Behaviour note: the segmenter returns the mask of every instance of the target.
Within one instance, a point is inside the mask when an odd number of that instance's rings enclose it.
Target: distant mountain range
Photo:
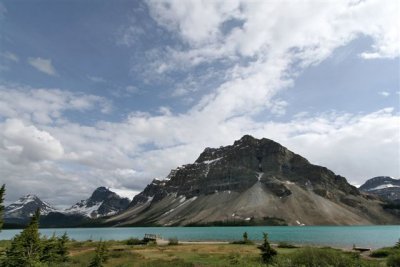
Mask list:
[[[194,163],[185,165],[174,170],[163,180],[154,180],[139,194],[135,196],[126,211],[105,220],[108,225],[126,226],[131,225],[177,226],[186,225],[357,225],[399,223],[400,217],[386,211],[382,206],[382,201],[367,194],[362,193],[355,187],[349,184],[345,178],[336,174],[324,167],[314,165],[304,158],[290,151],[281,145],[269,139],[258,139],[246,135],[232,145],[218,148],[206,148]]]
[[[360,185],[359,190],[367,193],[375,195],[381,198],[386,201],[394,203],[400,204],[400,179],[394,179],[393,177],[383,176],[378,176],[380,177],[375,177],[368,180],[361,186]]]
[[[104,187],[98,187],[87,200],[82,200],[66,210],[57,210],[49,204],[40,200],[36,195],[27,195],[21,198],[17,201],[6,207],[4,217],[6,224],[26,224],[34,212],[40,207],[41,212],[41,227],[64,227],[77,226],[82,224],[89,223],[94,219],[102,218],[102,217],[114,215],[126,209],[131,201],[127,198],[122,198],[115,193]]]

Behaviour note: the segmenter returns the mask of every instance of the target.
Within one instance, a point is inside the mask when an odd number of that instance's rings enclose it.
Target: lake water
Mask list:
[[[91,239],[94,240],[123,240],[131,237],[142,238],[145,233],[155,234],[159,234],[166,239],[175,237],[182,241],[226,241],[241,240],[244,232],[248,233],[249,239],[254,240],[262,240],[262,232],[267,232],[271,242],[276,243],[281,241],[285,241],[296,244],[302,244],[351,248],[353,244],[364,247],[377,248],[394,245],[400,239],[400,225],[394,226],[306,226],[302,227],[294,226],[257,226],[235,227],[138,227],[116,228],[71,228],[49,229],[39,229],[42,235],[50,236],[54,233],[61,236],[65,231],[73,239],[80,241]],[[20,232],[20,230],[3,230],[0,233],[0,240],[10,239]]]

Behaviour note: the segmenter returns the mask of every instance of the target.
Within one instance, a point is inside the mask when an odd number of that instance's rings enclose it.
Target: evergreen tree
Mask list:
[[[244,232],[243,235],[243,239],[244,243],[247,243],[248,241],[248,236],[247,232]]]
[[[277,251],[270,246],[268,239],[268,235],[267,233],[263,233],[263,241],[262,245],[258,246],[259,247],[257,248],[261,250],[262,262],[267,264],[272,262],[274,257],[275,256],[277,255]]]
[[[5,192],[5,186],[4,183],[0,189],[0,233],[3,225],[3,224],[4,220],[3,222],[4,210],[4,206],[3,204]]]
[[[102,267],[105,262],[107,261],[108,257],[108,249],[105,242],[100,241],[97,247],[96,248],[95,255],[90,263],[89,267]]]
[[[39,224],[40,210],[38,209],[33,216],[30,222],[26,228],[18,235],[13,238],[11,245],[6,251],[5,266],[10,267],[31,267],[36,266],[40,264],[40,259],[42,252],[40,236],[38,229],[39,229]]]
[[[40,260],[42,262],[51,263],[55,263],[64,262],[68,261],[68,251],[66,245],[66,243],[70,240],[65,232],[61,237],[56,237],[54,233],[51,238],[47,239],[42,239],[42,252]]]
[[[69,240],[69,238],[66,232],[62,235],[62,236],[58,238],[56,248],[57,248],[56,252],[58,256],[60,262],[65,262],[69,260],[68,255],[68,250],[66,245]]]
[[[42,251],[40,259],[41,262],[45,262],[49,263],[58,262],[58,256],[56,252],[56,248],[58,239],[54,236],[56,235],[54,234],[49,238],[44,238],[41,240],[42,246]]]

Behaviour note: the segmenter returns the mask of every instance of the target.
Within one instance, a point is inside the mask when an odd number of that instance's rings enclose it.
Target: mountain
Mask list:
[[[385,176],[378,176],[380,177],[375,177],[368,180],[361,186],[360,185],[359,190],[367,193],[375,195],[381,198],[386,201],[400,204],[400,179],[395,179],[391,177]]]
[[[92,193],[91,197],[85,200],[82,200],[64,211],[65,214],[79,214],[91,218],[97,218],[107,216],[114,215],[118,213],[127,208],[130,202],[129,198],[123,198],[108,189],[104,187],[99,187]]]
[[[127,208],[130,202],[129,199],[121,197],[115,193],[104,187],[98,187],[88,199],[79,202],[64,211],[55,209],[49,204],[40,200],[36,195],[28,195],[19,199],[19,200],[5,208],[5,223],[8,225],[24,225],[29,222],[31,216],[39,207],[41,211],[40,223],[41,227],[75,227],[85,225],[97,224],[96,219],[116,214]]]
[[[38,208],[41,210],[41,215],[46,215],[52,212],[56,212],[57,210],[49,204],[41,200],[35,195],[28,194],[28,195],[21,197],[20,199],[6,207],[4,211],[4,218],[5,222],[9,223],[18,224],[23,224],[27,223]]]
[[[327,168],[311,164],[308,160],[273,141],[265,138],[259,139],[246,135],[232,145],[218,148],[206,148],[194,163],[181,166],[174,170],[163,180],[154,180],[139,194],[135,196],[127,210],[118,215],[106,220],[106,224],[119,226],[136,225],[161,225],[165,226],[174,225],[313,225],[350,225],[400,223],[400,218],[383,210],[381,201],[361,192],[355,187],[349,184],[344,177],[335,174]]]

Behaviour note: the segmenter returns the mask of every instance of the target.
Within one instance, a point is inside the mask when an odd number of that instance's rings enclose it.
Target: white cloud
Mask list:
[[[32,125],[26,125],[21,121],[17,119],[7,119],[1,128],[1,140],[3,153],[5,153],[12,164],[25,164],[30,162],[34,162],[46,160],[55,160],[60,159],[63,155],[64,151],[60,141],[56,139],[47,132],[38,129]]]
[[[130,46],[134,45],[140,38],[145,32],[142,28],[136,25],[130,25],[128,26],[120,29],[118,35],[117,44],[121,45]]]
[[[390,96],[390,92],[385,91],[381,91],[380,93],[379,91],[379,95],[384,96],[382,97],[386,97]]]
[[[32,66],[39,71],[47,74],[52,76],[56,76],[57,74],[57,73],[54,67],[53,67],[51,59],[44,59],[39,57],[37,58],[28,58],[28,63]]]
[[[132,85],[127,86],[125,88],[126,92],[128,92],[130,94],[135,94],[139,92],[139,90],[136,86]]]
[[[101,97],[93,95],[85,95],[81,93],[74,93],[67,91],[62,91],[58,89],[34,89],[30,87],[10,84],[0,85],[0,118],[18,118],[41,124],[47,124],[55,122],[63,122],[62,112],[69,110],[86,111],[99,108],[104,113],[108,113],[111,109],[111,104],[105,99]]]
[[[103,83],[107,81],[102,77],[94,76],[93,76],[88,75],[87,78],[91,81],[95,83]]]
[[[12,53],[8,51],[7,52],[1,53],[1,56],[6,59],[9,60],[16,62],[19,62],[19,57],[13,53]]]

